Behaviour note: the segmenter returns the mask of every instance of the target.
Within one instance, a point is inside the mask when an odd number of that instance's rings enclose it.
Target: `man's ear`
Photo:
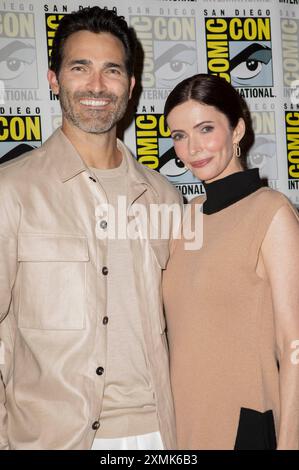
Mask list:
[[[129,94],[129,99],[131,98],[132,94],[136,81],[134,76],[133,75],[130,79]]]
[[[52,91],[55,95],[58,95],[59,93],[59,86],[57,77],[55,72],[54,71],[49,69],[47,73],[47,76],[50,87]]]

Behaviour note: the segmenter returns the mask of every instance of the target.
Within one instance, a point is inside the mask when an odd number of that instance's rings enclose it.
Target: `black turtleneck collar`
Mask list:
[[[203,182],[207,198],[203,205],[203,213],[209,215],[217,212],[229,206],[246,197],[263,186],[262,181],[259,176],[259,172],[257,168],[234,173],[221,179],[208,183]]]

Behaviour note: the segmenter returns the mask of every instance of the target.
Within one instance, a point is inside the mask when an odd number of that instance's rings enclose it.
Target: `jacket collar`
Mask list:
[[[52,158],[60,179],[63,183],[71,179],[84,171],[90,172],[88,168],[71,142],[59,127],[43,145],[44,149],[49,152]],[[158,191],[154,188],[148,175],[148,170],[141,165],[132,155],[127,147],[117,138],[117,145],[123,156],[127,160],[128,176],[130,183],[130,191],[133,196],[138,186],[140,187],[136,193],[136,199],[138,192],[140,196],[141,184],[143,187],[143,193],[147,188],[152,191],[156,198],[158,198]]]
[[[51,160],[54,164],[60,179],[63,183],[76,176],[82,172],[89,170],[81,158],[77,151],[70,141],[65,135],[59,127],[49,138],[44,144],[43,147],[46,152],[49,153]]]

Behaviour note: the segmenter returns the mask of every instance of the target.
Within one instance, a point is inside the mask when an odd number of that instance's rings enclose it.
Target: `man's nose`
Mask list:
[[[96,93],[101,91],[106,90],[106,83],[104,78],[102,72],[94,72],[90,77],[88,83],[88,84],[90,91],[92,91]]]

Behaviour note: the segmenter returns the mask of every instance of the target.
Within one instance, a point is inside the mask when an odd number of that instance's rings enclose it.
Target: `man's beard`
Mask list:
[[[111,130],[122,118],[126,110],[129,97],[128,92],[119,97],[113,94],[110,94],[106,92],[95,93],[91,92],[75,92],[72,96],[65,88],[60,86],[59,98],[61,107],[65,118],[71,122],[72,124],[85,132],[97,134],[105,133]],[[88,108],[84,109],[84,105],[79,104],[80,110],[76,110],[74,104],[79,102],[80,99],[109,99],[108,109]]]

